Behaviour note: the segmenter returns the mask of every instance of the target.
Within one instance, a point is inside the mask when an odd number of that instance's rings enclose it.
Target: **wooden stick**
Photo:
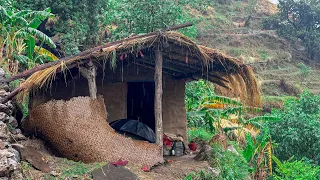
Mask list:
[[[1,99],[0,98],[0,103],[3,104],[4,104],[14,97],[15,96],[22,90],[24,90],[20,87],[17,88],[13,91],[7,96]]]
[[[9,78],[5,79],[5,82],[10,82],[14,80],[30,76],[31,75],[36,72],[47,68],[58,64],[64,61],[67,61],[71,59],[82,59],[82,56],[88,55],[91,53],[114,45],[117,44],[127,41],[131,40],[145,37],[155,35],[160,33],[162,31],[157,31],[153,32],[141,35],[135,36],[125,39],[120,40],[113,42],[107,43],[103,45],[95,47],[79,53],[76,55],[69,57],[62,58],[56,61],[43,64],[33,68],[29,70],[27,70],[21,73],[14,75]],[[184,24],[173,26],[163,30],[164,32],[167,31],[175,30],[186,27],[191,26],[192,26],[192,23],[186,23]]]
[[[90,62],[86,64],[90,67],[86,68],[80,68],[80,71],[82,75],[83,76],[87,79],[89,88],[89,93],[91,98],[93,99],[97,99],[97,94],[96,77],[96,68],[92,61],[88,61]]]
[[[161,156],[163,153],[163,134],[162,115],[162,96],[163,92],[162,85],[162,66],[163,64],[162,53],[160,50],[156,50],[155,53],[155,72],[154,76],[155,86],[155,94],[154,105],[156,128],[156,143],[162,147],[161,150]]]

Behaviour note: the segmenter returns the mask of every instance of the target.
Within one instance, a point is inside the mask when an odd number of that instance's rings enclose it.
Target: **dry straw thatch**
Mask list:
[[[127,160],[131,163],[150,167],[164,159],[161,156],[161,148],[159,145],[153,144],[143,141],[138,141],[127,138],[115,132],[115,130],[110,127],[106,120],[107,118],[106,110],[103,98],[99,98],[94,100],[89,97],[75,97],[68,101],[58,100],[59,101],[53,100],[33,108],[30,114],[30,118],[25,125],[26,130],[33,132],[37,132],[44,136],[47,141],[65,157],[78,161],[89,162],[102,162],[107,161],[112,162],[120,159]]]
[[[153,52],[154,49],[159,48],[163,53],[163,57],[168,63],[164,63],[164,70],[167,68],[171,70],[175,68],[166,67],[167,64],[174,64],[176,68],[181,70],[171,74],[175,78],[193,78],[195,79],[202,78],[210,80],[219,85],[217,89],[219,89],[222,95],[239,96],[249,105],[261,106],[259,85],[251,69],[238,60],[223,54],[214,49],[203,46],[197,44],[187,37],[177,32],[171,31],[167,32],[151,33],[110,43],[84,51],[72,57],[60,59],[53,65],[47,68],[32,74],[20,87],[22,93],[26,95],[30,90],[41,88],[44,86],[50,87],[58,72],[66,73],[69,68],[76,68],[90,60],[95,61],[101,61],[110,60],[111,64],[116,62],[122,54],[127,54],[131,57],[135,57],[138,52],[145,51]],[[152,59],[149,63],[153,63]]]

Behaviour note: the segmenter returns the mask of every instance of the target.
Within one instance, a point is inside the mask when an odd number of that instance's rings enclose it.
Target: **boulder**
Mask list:
[[[9,136],[10,133],[8,128],[6,124],[4,122],[0,121],[0,139],[3,140],[7,141],[10,137]]]
[[[209,159],[211,154],[212,154],[212,147],[209,145],[204,145],[200,151],[194,158],[196,160],[200,161],[204,161]]]
[[[136,175],[127,169],[126,169],[123,167],[117,167],[111,164],[109,164],[97,169],[92,172],[93,180],[107,180],[105,179],[112,180],[136,180],[138,179],[137,175]]]
[[[4,112],[0,112],[0,121],[4,122],[8,122],[9,118],[9,116]]]
[[[16,128],[18,127],[18,121],[16,120],[17,119],[12,116],[10,116],[8,122],[7,122],[11,127],[15,129]]]
[[[45,173],[47,173],[51,172],[51,169],[49,165],[45,160],[44,156],[38,151],[32,147],[31,146],[27,146],[25,147],[19,144],[12,144],[12,147],[18,151],[19,153],[20,151],[21,159],[28,162],[35,168]]]
[[[0,112],[2,112],[8,115],[11,115],[12,114],[12,110],[7,106],[4,104],[0,104]]]
[[[15,154],[11,152],[7,149],[2,149],[4,150],[0,150],[0,177],[10,177],[11,174],[15,171],[19,172],[20,170],[20,165],[17,161],[15,156],[16,156]]]
[[[231,145],[227,147],[227,150],[237,155],[239,155],[239,154],[233,145]]]

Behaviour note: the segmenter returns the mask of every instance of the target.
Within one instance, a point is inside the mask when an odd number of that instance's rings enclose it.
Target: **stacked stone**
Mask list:
[[[0,180],[13,179],[15,180],[22,179],[22,176],[20,168],[20,155],[18,151],[11,147],[10,143],[15,143],[20,140],[25,138],[21,133],[21,131],[18,127],[18,123],[16,119],[13,115],[15,110],[15,106],[13,105],[12,101],[8,101],[8,102],[4,104],[0,104]],[[5,75],[4,71],[0,67],[0,98],[4,98],[10,93],[10,89],[7,83],[3,83],[3,78],[4,80]]]

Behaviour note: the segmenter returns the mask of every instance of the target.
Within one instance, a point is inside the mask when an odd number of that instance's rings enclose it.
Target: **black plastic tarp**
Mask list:
[[[156,139],[154,131],[149,127],[145,124],[136,120],[126,119],[119,119],[121,120],[117,120],[110,123],[110,126],[119,132],[125,132],[133,134],[142,138],[152,143],[156,143]]]

